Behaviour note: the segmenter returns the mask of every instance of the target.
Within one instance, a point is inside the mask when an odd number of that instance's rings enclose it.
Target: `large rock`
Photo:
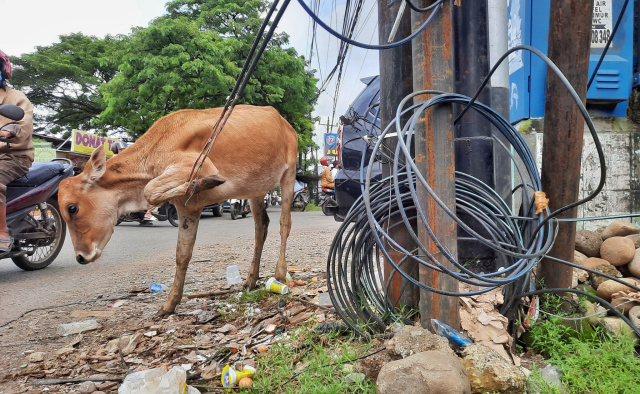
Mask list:
[[[581,265],[585,267],[585,268],[594,269],[602,265],[610,265],[610,263],[606,260],[599,258],[591,257],[583,261]]]
[[[357,361],[356,364],[357,370],[362,372],[373,381],[376,381],[380,371],[384,365],[388,364],[389,362],[398,360],[401,357],[392,353],[388,348],[382,351],[371,356]]]
[[[580,230],[576,232],[575,249],[589,257],[600,257],[600,248],[602,244],[602,239],[600,235],[594,232],[586,230]]]
[[[633,329],[627,324],[619,317],[615,316],[616,317],[611,316],[605,317],[601,320],[602,327],[612,335],[617,336],[622,334],[627,335],[632,334],[633,336],[634,332]]]
[[[627,266],[630,273],[635,277],[640,278],[640,248],[635,251],[634,257],[631,262]]]
[[[613,280],[607,280],[600,284],[597,290],[597,296],[602,298],[607,301],[611,301],[612,295],[620,291],[630,291],[634,292],[635,290],[623,284]],[[620,280],[627,283],[637,286],[637,281],[633,278],[621,278]]]
[[[376,381],[376,394],[471,394],[471,388],[465,368],[460,359],[455,355],[438,351],[427,351],[410,356],[401,360],[393,361],[383,366]]]
[[[589,257],[576,250],[574,250],[574,256],[573,263],[581,265],[583,265],[583,262]]]
[[[386,342],[386,347],[390,350],[392,354],[405,358],[414,354],[427,351],[436,350],[446,353],[454,354],[446,338],[432,333],[430,331],[418,326],[403,326],[395,335],[393,338]]]
[[[606,265],[601,265],[595,268],[595,270],[607,275],[618,278],[622,278],[622,274],[613,266],[608,264]],[[592,287],[597,290],[600,285],[601,284],[609,279],[603,276],[595,274],[591,274],[591,280],[590,282]]]
[[[466,369],[470,381],[472,392],[477,393],[496,392],[509,394],[524,393],[527,379],[525,375],[520,369],[509,363],[495,351],[481,344],[475,343],[464,348],[462,362]]]
[[[634,306],[629,312],[629,318],[634,325],[639,328],[640,328],[640,306]]]
[[[640,248],[640,234],[635,234],[626,236],[624,237],[632,240],[636,249]]]
[[[602,233],[601,236],[603,240],[616,236],[624,237],[625,236],[640,233],[640,228],[633,223],[622,221],[615,221],[608,225]]]
[[[631,262],[634,257],[636,249],[632,240],[624,237],[612,237],[607,239],[602,243],[600,251],[600,256],[614,266],[620,266]]]

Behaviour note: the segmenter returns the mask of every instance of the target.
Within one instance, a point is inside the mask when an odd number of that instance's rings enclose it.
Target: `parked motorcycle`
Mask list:
[[[6,217],[10,235],[13,240],[13,244],[10,251],[0,255],[0,259],[9,258],[20,268],[27,271],[43,269],[51,264],[61,251],[66,235],[66,225],[60,214],[57,198],[57,194],[60,182],[64,179],[73,175],[73,165],[68,159],[55,159],[50,162],[35,162],[27,174],[7,185],[7,194]],[[0,115],[16,121],[22,119],[24,112],[20,107],[8,104],[0,105]],[[11,143],[11,138],[0,137],[0,141]]]
[[[322,194],[317,204],[322,208],[322,212],[327,216],[332,216],[337,213],[337,209],[338,205],[335,199],[335,190],[331,188],[322,187]]]
[[[278,191],[277,190],[273,190],[271,193],[270,198],[270,202],[272,206],[275,206],[276,204],[280,205],[282,204],[281,197],[278,193]]]
[[[230,199],[229,202],[230,206],[229,208],[232,221],[235,220],[241,215],[244,219],[251,211],[250,205],[248,199],[241,200],[239,199]]]
[[[178,227],[179,223],[176,207],[172,204],[166,201],[163,205],[158,208],[157,212],[152,212],[152,215],[159,221],[164,221],[168,220],[174,227]],[[144,217],[147,211],[143,210],[139,210],[141,211],[132,212],[122,215],[121,215],[116,224],[117,226],[123,222],[137,222],[143,225],[149,223],[149,220]]]
[[[305,211],[306,207],[309,202],[309,198],[307,194],[306,184],[296,179],[294,187],[294,193],[292,203],[292,209],[298,209],[301,211]]]

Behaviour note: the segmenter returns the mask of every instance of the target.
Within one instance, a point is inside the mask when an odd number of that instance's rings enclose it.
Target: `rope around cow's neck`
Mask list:
[[[198,178],[201,173],[204,163],[210,152],[215,141],[225,125],[239,99],[242,95],[244,90],[257,66],[258,62],[271,39],[276,28],[290,1],[291,0],[284,0],[282,5],[275,17],[256,54],[256,48],[262,37],[278,4],[279,0],[275,0],[270,8],[258,33],[241,71],[222,111],[212,130],[211,134],[205,145],[196,159],[186,183],[192,183],[190,190],[190,194],[185,203],[185,207],[195,192]]]

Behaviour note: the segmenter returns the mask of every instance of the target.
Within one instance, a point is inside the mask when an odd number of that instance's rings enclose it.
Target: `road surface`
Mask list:
[[[147,286],[156,280],[171,284],[175,263],[175,250],[178,229],[166,222],[154,222],[153,226],[140,226],[136,223],[124,223],[118,226],[99,260],[91,264],[81,265],[76,262],[70,237],[67,235],[63,249],[55,262],[44,270],[25,272],[16,267],[10,259],[0,260],[0,325],[17,318],[28,310],[111,296],[133,286]],[[203,214],[199,227],[193,260],[205,259],[217,250],[226,253],[237,250],[242,257],[244,266],[240,264],[241,271],[248,265],[253,248],[254,224],[252,214],[245,219],[231,220],[228,212],[219,218],[213,218],[209,212]],[[340,226],[330,217],[325,216],[319,211],[306,212],[292,212],[292,240],[302,233],[305,239],[297,239],[295,249],[306,243],[317,244],[313,239],[305,240],[317,232],[323,234],[323,247],[318,247],[318,260],[326,259],[326,245],[330,236]],[[268,242],[271,250],[268,254],[266,250],[262,261],[275,259],[279,242],[279,226],[280,206],[268,208],[270,220]],[[224,267],[212,266],[211,274],[219,278],[225,275]],[[265,269],[272,270],[275,262],[270,260]],[[288,248],[295,257],[295,250]]]

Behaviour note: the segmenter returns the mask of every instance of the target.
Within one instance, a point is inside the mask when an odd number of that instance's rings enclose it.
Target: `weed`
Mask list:
[[[263,388],[275,393],[375,393],[375,386],[368,378],[361,382],[349,384],[345,383],[345,377],[355,370],[348,360],[353,360],[367,353],[370,349],[371,345],[352,338],[346,338],[336,335],[319,335],[314,332],[313,325],[309,324],[300,328],[293,334],[291,343],[279,343],[274,345],[269,352],[257,358],[257,373],[254,382],[256,388]]]
[[[253,291],[243,291],[240,296],[239,301],[241,303],[256,303],[261,301],[267,296],[271,294],[265,289],[258,289]]]

